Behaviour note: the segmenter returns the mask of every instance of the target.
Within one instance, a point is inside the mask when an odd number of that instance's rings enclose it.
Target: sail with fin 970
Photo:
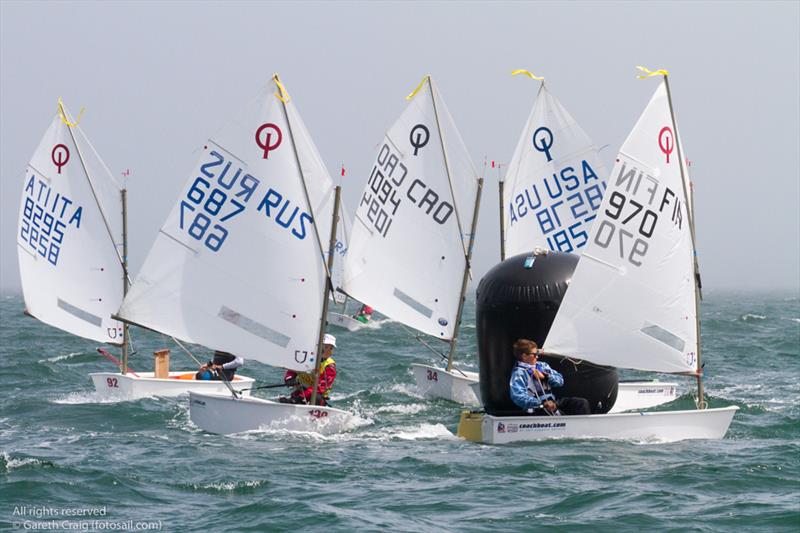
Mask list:
[[[695,370],[698,350],[692,232],[686,188],[683,181],[675,122],[671,113],[666,85],[663,80],[619,152],[608,182],[608,187],[590,236],[544,346],[546,351],[618,367],[667,372],[689,372]]]
[[[121,188],[64,106],[59,100],[59,110],[34,153],[26,169],[20,206],[17,235],[18,258],[26,311],[41,321],[78,336],[106,343],[121,344],[123,336],[122,324],[110,317],[122,303],[124,276],[119,248],[122,244],[122,213]]]
[[[344,290],[351,296],[373,307],[385,315],[427,334],[446,340],[452,339],[457,315],[475,202],[478,191],[478,176],[462,140],[438,90],[427,76],[411,97],[407,108],[389,129],[380,145],[356,211],[348,251],[345,257]]]
[[[120,316],[128,321],[216,350],[222,350],[276,366],[304,370],[314,367],[326,278],[325,260],[333,215],[334,185],[294,105],[277,77],[203,146],[201,154],[120,309]]]
[[[605,169],[599,157],[598,148],[570,114],[542,83],[534,105],[507,170],[502,200],[505,206],[504,229],[506,255],[511,256],[539,248],[574,253],[587,243],[590,230],[605,191]]]

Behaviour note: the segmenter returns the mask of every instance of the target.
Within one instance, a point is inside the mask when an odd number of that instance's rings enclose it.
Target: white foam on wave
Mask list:
[[[388,319],[373,320],[367,323],[365,329],[382,329],[383,325],[392,323],[396,322],[395,320],[387,318]]]
[[[115,397],[104,394],[100,394],[95,391],[93,392],[87,392],[77,392],[69,393],[63,396],[52,399],[50,403],[71,405],[90,404],[107,404],[130,401],[128,398],[120,397]]]
[[[800,323],[800,318],[792,318],[789,320],[796,322],[796,323]]]
[[[759,320],[763,320],[767,318],[765,315],[751,314],[749,313],[742,316],[740,320],[746,321]]]
[[[424,423],[419,426],[410,428],[406,430],[397,431],[393,436],[398,439],[403,440],[414,440],[437,439],[455,440],[458,438],[441,423],[433,424]]]
[[[2,456],[7,469],[9,471],[13,469],[21,468],[28,465],[47,465],[48,463],[44,461],[34,458],[26,457],[16,458],[12,457],[5,452],[2,452]]]
[[[243,488],[256,488],[262,485],[264,481],[254,480],[249,480],[247,481],[235,481],[215,483],[205,484],[192,484],[191,486],[196,490],[214,490],[222,492],[228,492]]]
[[[377,413],[386,413],[409,414],[417,414],[427,409],[428,405],[420,403],[414,403],[412,404],[392,404],[378,407],[374,412]]]
[[[383,386],[379,386],[376,390],[379,392],[396,392],[413,398],[422,399],[426,399],[423,393],[415,384],[396,383],[387,387]]]
[[[75,352],[67,354],[39,360],[38,363],[52,362],[56,362],[72,358],[76,356],[83,355],[83,352]]]

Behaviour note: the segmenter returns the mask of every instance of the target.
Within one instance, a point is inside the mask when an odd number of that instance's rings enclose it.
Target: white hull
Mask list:
[[[359,321],[349,316],[331,311],[327,316],[327,321],[328,325],[343,328],[349,331],[354,332],[364,328],[368,325]]]
[[[479,383],[479,373],[466,371],[462,373],[456,370],[449,372],[445,369],[423,364],[412,364],[412,370],[418,387],[425,396],[445,399],[469,406],[480,406],[480,390],[475,391],[472,385]]]
[[[576,438],[668,442],[690,439],[720,439],[724,437],[738,407],[730,407],[700,410],[625,413],[614,414],[546,417],[542,416],[496,417],[488,414],[463,412],[457,434],[468,440],[493,444],[559,438]]]
[[[175,371],[169,373],[170,379],[160,379],[154,378],[154,372],[138,372],[138,377],[129,373],[124,375],[120,373],[103,372],[90,374],[96,390],[98,394],[114,398],[127,399],[131,400],[154,396],[173,397],[188,393],[192,391],[224,394],[229,392],[224,382],[220,381],[185,379],[178,379],[176,377],[189,374],[193,375],[196,371]],[[248,389],[252,387],[255,380],[249,377],[237,375],[231,385],[237,390]],[[250,390],[242,392],[243,395],[250,396]]]
[[[644,409],[660,405],[675,400],[678,396],[678,384],[673,382],[645,381],[638,381],[636,382],[620,382],[616,401],[610,412],[612,414],[626,411]]]
[[[254,430],[284,430],[314,432],[325,434],[341,432],[349,427],[354,417],[351,413],[336,408],[305,405],[285,404],[254,397],[234,399],[229,395],[212,395],[191,392],[190,397],[190,417],[193,423],[205,431],[224,435]]]
[[[427,396],[446,399],[468,406],[477,406],[482,405],[480,394],[479,373],[465,371],[463,375],[459,371],[448,372],[443,368],[420,364],[412,364],[412,368],[418,388]],[[620,382],[617,399],[610,413],[617,413],[632,410],[646,409],[672,401],[677,398],[677,383],[671,382],[648,381]]]

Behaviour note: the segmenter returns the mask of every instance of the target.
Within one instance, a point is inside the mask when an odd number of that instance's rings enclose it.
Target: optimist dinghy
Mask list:
[[[660,75],[664,78],[620,150],[592,230],[545,341],[544,353],[598,365],[696,376],[698,388],[697,410],[575,416],[507,416],[500,412],[463,412],[457,433],[466,439],[492,443],[532,440],[557,437],[575,437],[671,441],[686,439],[723,438],[738,407],[707,409],[703,390],[699,327],[700,278],[696,255],[694,217],[691,188],[670,95],[667,71],[644,72],[649,76]]]
[[[205,144],[202,155],[156,240],[118,315],[123,319],[216,350],[222,350],[280,368],[319,373],[321,345],[332,286],[330,276],[335,251],[339,190],[333,183],[289,95],[276,75],[246,107]],[[328,407],[284,404],[242,396],[230,390],[228,394],[190,393],[190,418],[199,428],[210,432],[225,433],[272,428],[284,428],[314,431],[340,428],[346,412]]]
[[[201,382],[184,379],[157,380],[151,373],[132,374],[128,370],[128,326],[112,317],[121,304],[128,287],[127,252],[127,191],[112,175],[64,104],[59,100],[58,111],[27,166],[20,207],[17,240],[18,256],[26,313],[43,322],[74,335],[121,347],[120,372],[90,374],[98,393],[133,399],[148,396],[181,394],[194,387],[200,390],[217,390],[221,382]],[[240,377],[236,386],[248,387],[253,379]],[[175,372],[177,376],[189,372]]]
[[[607,184],[600,178],[606,174],[597,147],[564,107],[547,89],[543,80],[527,71],[519,70],[513,74],[524,74],[542,81],[537,97],[508,168],[505,180],[499,182],[500,202],[501,260],[505,259],[507,250],[514,255],[538,248],[570,252],[577,251],[586,244],[590,228],[600,204]],[[447,399],[471,406],[480,405],[478,373],[461,370],[453,366],[454,351],[451,347],[446,366],[413,364],[412,369],[418,388],[428,396]],[[620,390],[619,405],[613,411],[648,407],[673,400],[677,397],[675,387],[664,388],[648,381],[627,383]],[[454,155],[469,158],[465,151],[456,150]]]
[[[476,402],[467,381],[476,378],[476,374],[460,371],[453,366],[467,285],[483,181],[478,175],[440,92],[428,75],[408,97],[409,104],[385,135],[355,216],[349,249],[345,258],[343,286],[347,294],[379,310],[383,314],[411,328],[448,344],[448,355],[441,353],[418,336],[423,345],[447,361],[446,368],[440,369],[424,365],[413,365],[413,372],[422,390],[460,402]]]

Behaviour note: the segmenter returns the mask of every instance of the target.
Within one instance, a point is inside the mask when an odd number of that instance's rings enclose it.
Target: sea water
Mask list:
[[[414,340],[406,329],[391,320],[378,320],[359,332],[336,331],[338,376],[332,400],[335,406],[357,414],[351,430],[335,435],[264,431],[232,436],[206,434],[190,422],[187,397],[113,402],[96,395],[87,373],[115,368],[95,352],[95,343],[69,335],[23,315],[23,301],[16,294],[0,297],[0,529],[219,531],[466,531],[597,530],[800,531],[800,297],[795,293],[708,292],[702,306],[706,390],[712,408],[733,405],[740,407],[724,440],[663,443],[596,440],[560,440],[492,446],[467,442],[455,436],[460,408],[455,403],[421,397],[409,368],[412,362],[438,363],[438,357]],[[134,329],[133,370],[151,370],[153,350],[171,347],[173,370],[196,368],[165,336]],[[467,304],[457,360],[459,367],[477,371],[474,299]],[[248,360],[242,372],[265,384],[281,383],[282,371]],[[694,380],[679,377],[682,395],[670,407],[693,408]],[[208,349],[193,347],[200,361],[209,359]],[[627,372],[622,377],[637,378],[649,375]],[[274,389],[256,393],[265,397],[276,394]]]

